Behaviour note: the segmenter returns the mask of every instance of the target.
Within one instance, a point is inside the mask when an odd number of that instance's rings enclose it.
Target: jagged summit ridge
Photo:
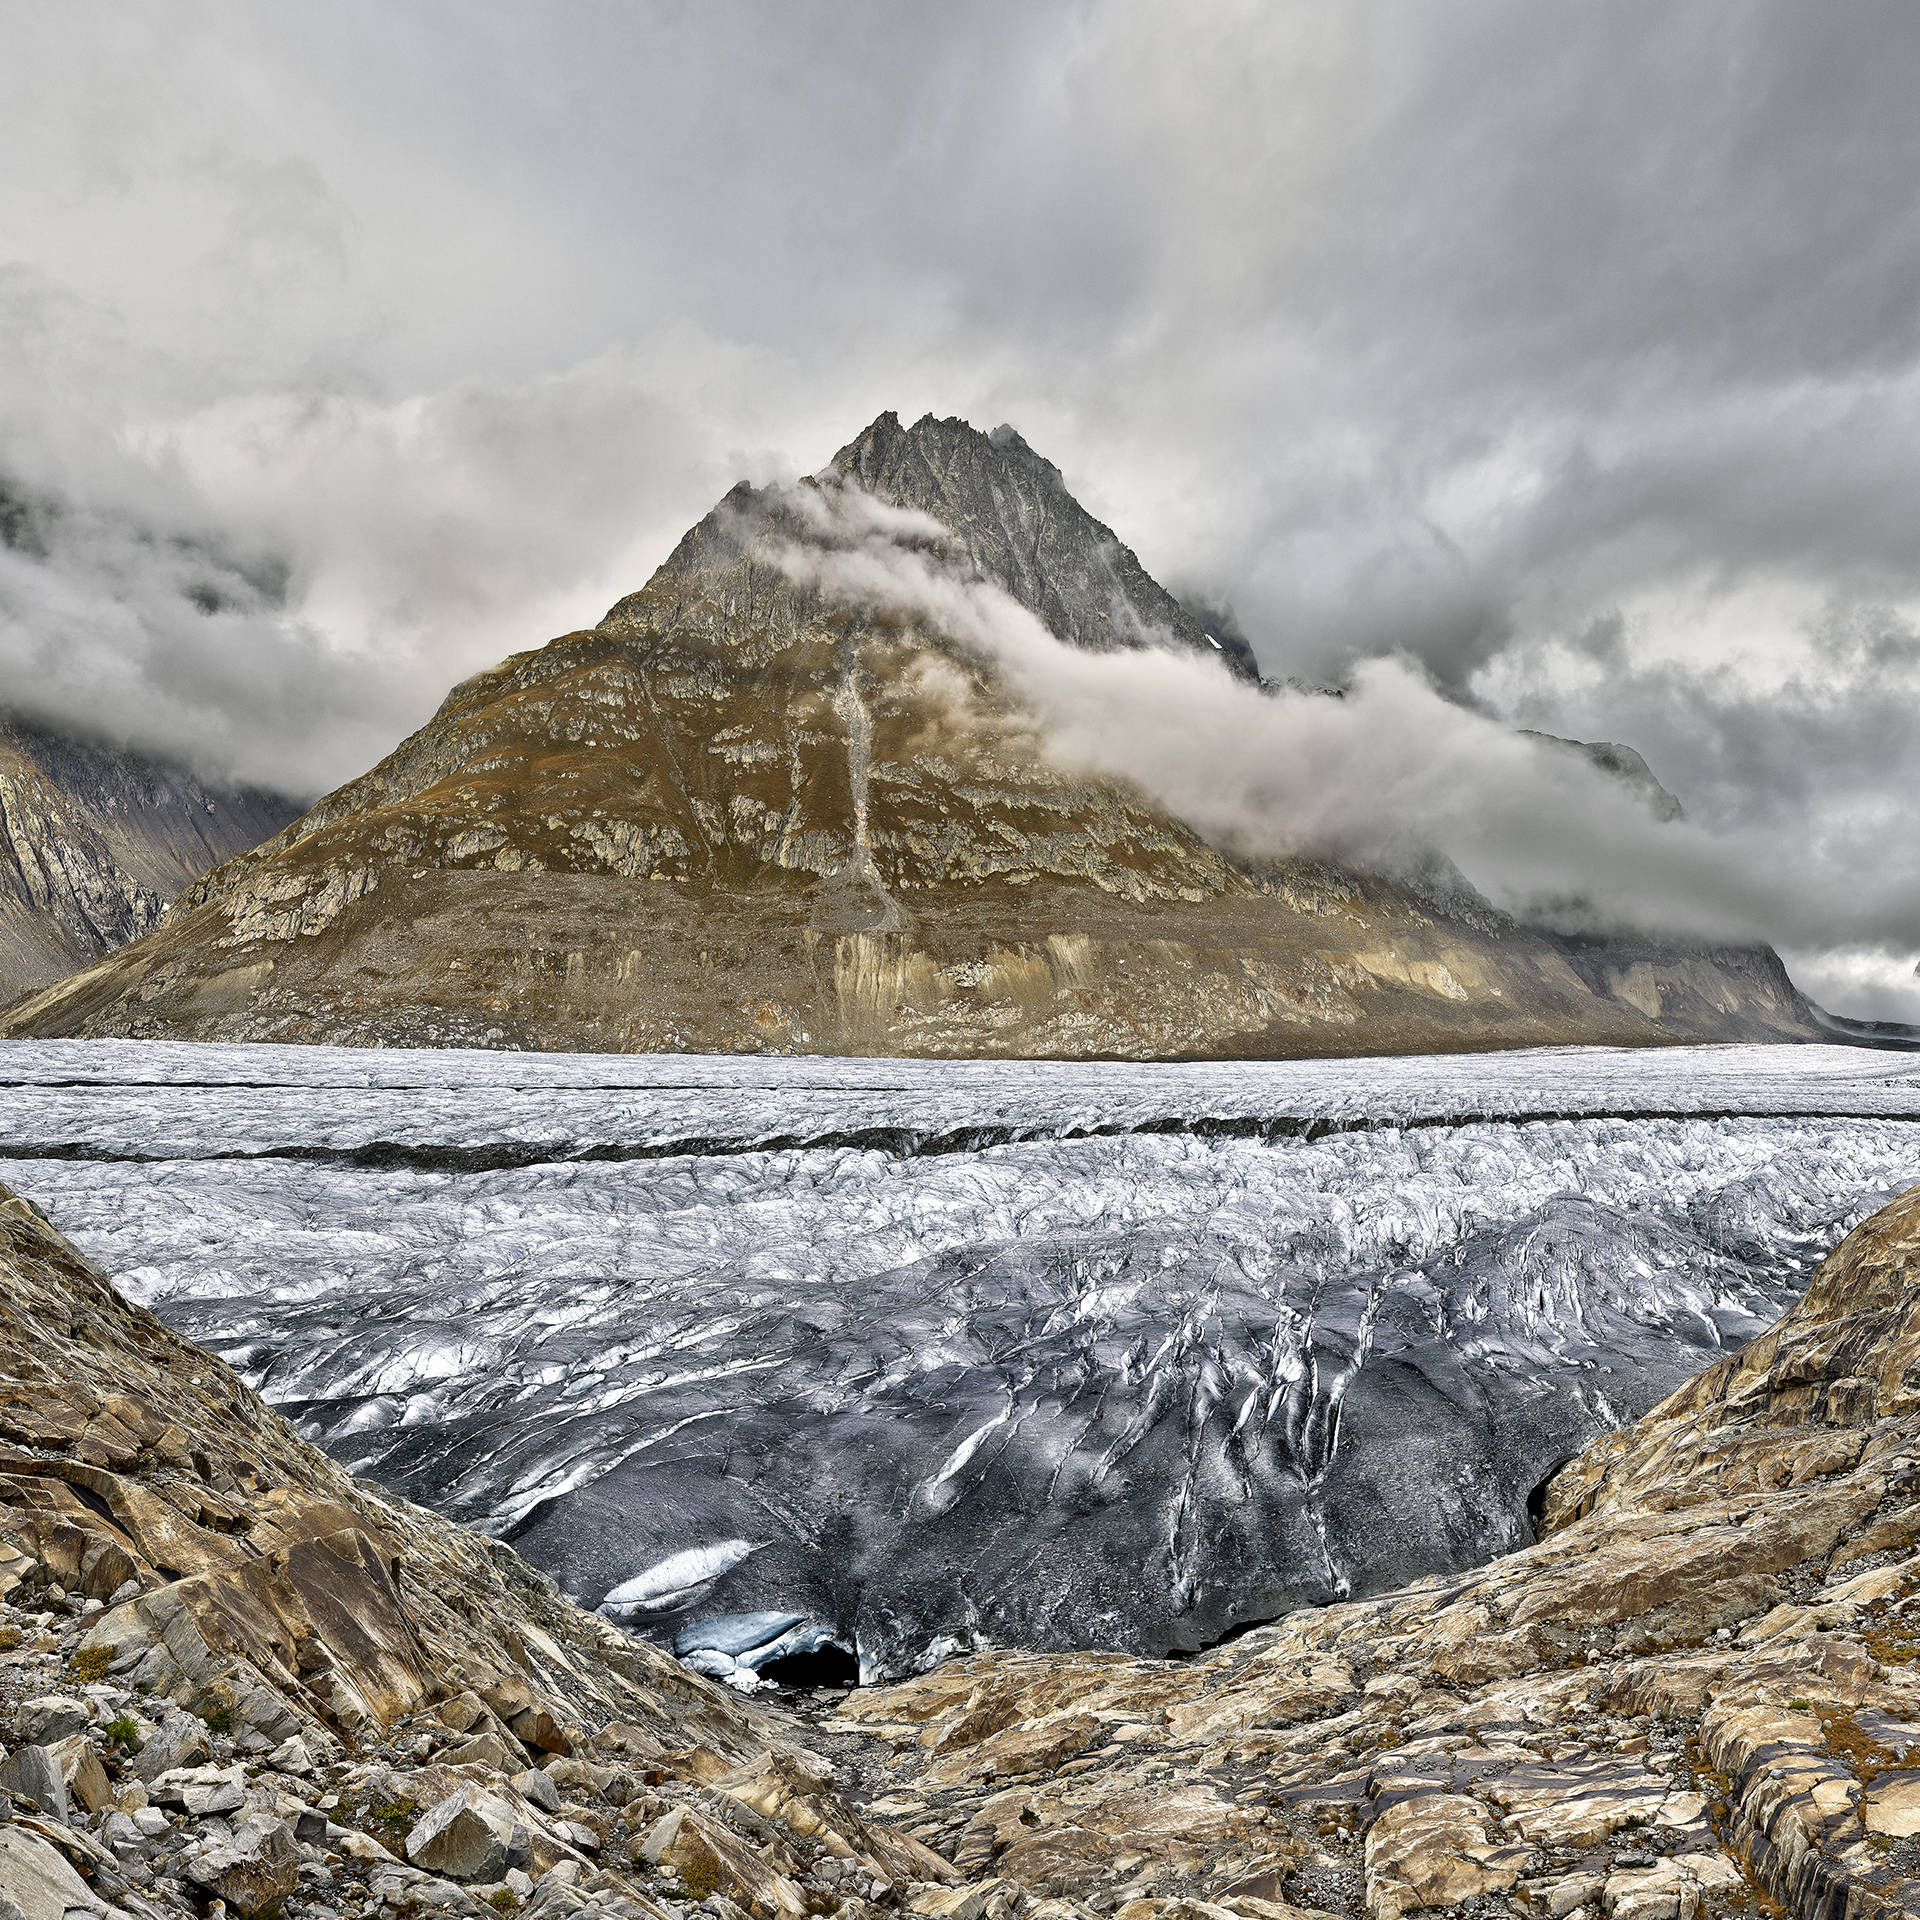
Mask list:
[[[739,483],[681,540],[646,588],[615,603],[601,626],[629,629],[661,588],[675,586],[683,606],[694,591],[720,588],[729,614],[749,627],[782,617],[781,601],[792,585],[780,579],[782,549],[817,546],[825,533],[803,491],[851,486],[887,508],[924,516],[944,530],[941,561],[957,577],[972,576],[1000,587],[1064,642],[1096,652],[1152,647],[1191,651],[1219,661],[1240,678],[1258,682],[1259,670],[1247,641],[1226,625],[1204,624],[1148,574],[1132,550],[1074,499],[1060,471],[1006,423],[984,434],[961,419],[925,416],[908,429],[891,410],[880,416],[799,489]],[[723,577],[743,566],[750,592],[730,592]]]
[[[963,420],[926,415],[907,429],[894,412],[885,412],[836,455],[827,472],[854,480],[869,493],[895,506],[923,511],[950,528],[977,573],[996,582],[1042,619],[1058,637],[1095,651],[1166,644],[1216,656],[1243,678],[1259,678],[1251,650],[1233,634],[1216,639],[1147,573],[1132,550],[1074,499],[1057,467],[1039,455],[1010,424],[982,434]]]

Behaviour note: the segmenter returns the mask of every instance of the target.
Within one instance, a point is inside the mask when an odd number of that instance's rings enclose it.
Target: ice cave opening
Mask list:
[[[851,1690],[860,1684],[859,1663],[853,1655],[835,1643],[827,1642],[814,1649],[789,1655],[769,1662],[758,1669],[761,1680],[783,1687],[801,1690]]]

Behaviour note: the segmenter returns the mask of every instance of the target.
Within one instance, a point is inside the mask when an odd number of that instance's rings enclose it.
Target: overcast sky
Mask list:
[[[487,0],[77,8],[0,4],[0,672],[5,702],[310,794],[371,764],[467,670],[600,616],[732,482],[813,471],[882,408],[1014,422],[1169,586],[1231,605],[1270,674],[1346,680],[1365,659],[1408,653],[1451,698],[1505,720],[1637,746],[1705,828],[1766,835],[1845,876],[1862,905],[1792,963],[1817,995],[1852,1012],[1920,1013],[1920,912],[1908,856],[1920,759],[1920,13],[1909,4],[1382,3],[1217,5],[489,4]]]

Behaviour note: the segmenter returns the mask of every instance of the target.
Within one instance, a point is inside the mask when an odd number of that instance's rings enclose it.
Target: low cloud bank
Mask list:
[[[473,383],[388,404],[334,391],[265,390],[154,416],[138,428],[91,413],[83,395],[59,422],[0,433],[0,703],[31,718],[189,764],[207,777],[253,781],[309,798],[364,770],[434,710],[448,686],[486,662],[593,620],[754,455],[712,447],[684,410],[663,400],[624,353],[549,378]]]
[[[1442,853],[1497,907],[1531,921],[1575,932],[1631,931],[1712,943],[1764,940],[1819,965],[1802,973],[1846,997],[1898,997],[1903,968],[1920,1013],[1908,928],[1920,878],[1920,849],[1905,835],[1869,848],[1762,826],[1720,827],[1659,817],[1645,795],[1582,758],[1448,699],[1409,657],[1377,656],[1352,669],[1344,697],[1247,687],[1210,660],[1168,647],[1097,655],[1064,645],[999,586],[966,575],[922,537],[905,538],[867,503],[843,488],[831,526],[813,509],[821,542],[783,547],[783,567],[834,596],[926,624],[988,663],[1058,762],[1129,780],[1217,844],[1254,855],[1321,854],[1408,875]]]

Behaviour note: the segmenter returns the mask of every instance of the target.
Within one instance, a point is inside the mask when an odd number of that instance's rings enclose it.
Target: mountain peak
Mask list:
[[[1252,650],[1236,636],[1213,635],[1149,575],[1131,549],[1073,498],[1059,469],[1005,422],[985,434],[963,419],[925,414],[908,429],[888,410],[838,453],[827,469],[891,504],[924,512],[948,527],[976,572],[1002,586],[1067,643],[1100,652],[1162,644],[1215,657],[1244,679],[1259,678]]]
[[[1582,741],[1524,728],[1521,736],[1579,756],[1625,785],[1663,822],[1686,818],[1682,802],[1663,785],[1639,752],[1620,743]]]

